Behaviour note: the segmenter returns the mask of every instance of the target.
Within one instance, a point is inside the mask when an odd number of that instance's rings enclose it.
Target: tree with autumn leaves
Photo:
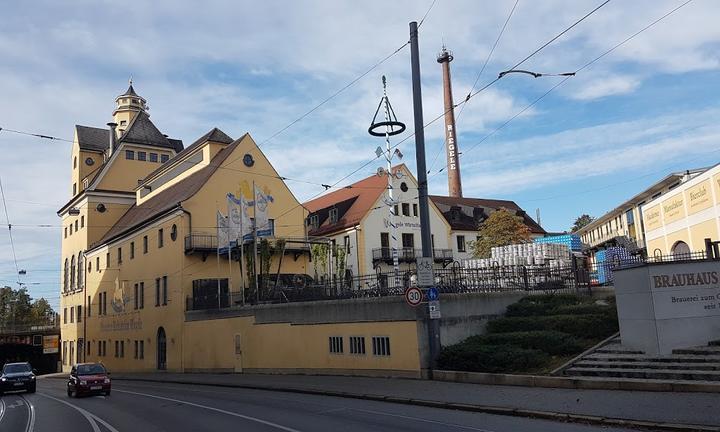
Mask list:
[[[491,257],[491,250],[493,247],[504,246],[512,244],[526,243],[531,241],[531,233],[529,229],[525,224],[522,217],[517,216],[506,209],[502,208],[493,213],[483,222],[478,231],[478,240],[472,243],[471,247],[474,257],[479,258],[487,258]]]

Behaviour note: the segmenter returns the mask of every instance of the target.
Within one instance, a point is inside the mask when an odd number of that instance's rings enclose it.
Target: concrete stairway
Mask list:
[[[650,379],[655,380],[707,381],[720,383],[720,346],[709,346],[674,350],[673,355],[665,357],[654,357],[646,356],[643,352],[628,349],[619,344],[619,340],[615,340],[590,354],[584,356],[576,361],[568,368],[564,370],[564,375],[570,376],[618,378]]]

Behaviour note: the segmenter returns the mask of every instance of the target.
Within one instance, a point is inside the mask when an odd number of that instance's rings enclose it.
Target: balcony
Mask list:
[[[379,263],[393,264],[393,248],[385,247],[383,248],[377,248],[372,250],[373,263],[376,267]],[[422,249],[406,248],[397,249],[399,262],[415,262],[417,257],[422,257]],[[433,249],[433,257],[435,262],[445,264],[453,261],[452,249]]]
[[[216,235],[200,233],[190,233],[185,238],[184,245],[185,255],[199,254],[204,261],[210,255],[217,254],[218,248],[218,241]],[[300,256],[305,255],[310,256],[310,244],[305,238],[284,238],[285,242],[284,251],[285,255],[292,255],[296,261]],[[232,258],[235,260],[239,259],[239,247],[234,247],[232,253]],[[227,250],[226,248],[220,258],[227,257]],[[273,237],[269,240],[274,241],[279,239]]]

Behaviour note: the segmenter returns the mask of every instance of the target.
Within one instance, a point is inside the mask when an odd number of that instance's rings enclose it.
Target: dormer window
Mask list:
[[[332,224],[337,223],[338,219],[338,209],[336,208],[332,208],[334,209],[330,209],[329,213],[330,223]]]
[[[317,229],[319,226],[319,219],[318,215],[311,215],[308,219],[308,224],[311,229]]]
[[[137,104],[139,103],[139,100],[137,99],[132,99],[132,103]]]
[[[125,126],[127,125],[127,121],[125,120],[121,120],[120,122],[120,126]]]

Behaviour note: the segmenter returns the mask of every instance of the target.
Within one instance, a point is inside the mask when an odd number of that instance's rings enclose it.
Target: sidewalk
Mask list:
[[[149,381],[288,391],[379,400],[402,403],[433,406],[501,414],[577,421],[609,425],[626,425],[642,426],[655,430],[720,430],[720,395],[716,393],[645,392],[637,391],[568,389],[471,384],[407,379],[330,376],[234,374],[187,374],[165,373],[130,374],[117,373],[112,376],[115,381]],[[703,425],[712,427],[696,429],[687,428],[680,425]]]

